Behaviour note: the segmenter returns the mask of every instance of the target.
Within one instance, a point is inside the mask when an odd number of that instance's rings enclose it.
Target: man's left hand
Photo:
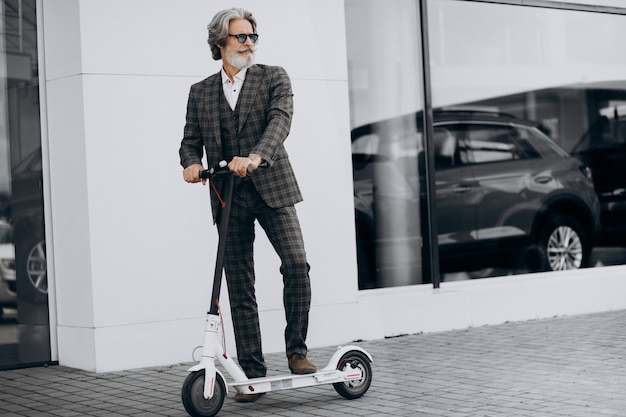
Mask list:
[[[252,165],[252,169],[256,170],[262,161],[261,157],[257,155],[251,155],[248,157],[235,157],[229,162],[228,167],[231,172],[235,175],[242,178],[246,177],[248,172],[248,167]]]

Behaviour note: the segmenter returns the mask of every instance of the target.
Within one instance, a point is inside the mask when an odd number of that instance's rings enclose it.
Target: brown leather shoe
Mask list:
[[[291,373],[296,374],[307,374],[316,373],[317,369],[304,355],[296,354],[288,358],[288,365]]]
[[[234,398],[236,402],[245,403],[253,402],[257,400],[259,398],[259,394],[246,394],[237,392]]]

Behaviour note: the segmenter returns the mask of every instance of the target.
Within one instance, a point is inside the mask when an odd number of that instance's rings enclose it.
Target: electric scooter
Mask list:
[[[201,358],[199,363],[189,369],[189,373],[183,384],[181,394],[183,405],[191,417],[214,417],[220,410],[230,387],[243,394],[258,394],[282,390],[309,387],[324,384],[332,384],[337,393],[347,399],[355,399],[364,395],[369,388],[372,380],[371,355],[362,348],[354,345],[339,347],[331,357],[326,367],[314,373],[301,375],[287,374],[258,378],[248,378],[232,357],[225,353],[220,338],[220,333],[222,324],[219,309],[219,299],[221,287],[226,239],[235,178],[228,168],[226,161],[221,161],[218,165],[200,173],[200,178],[212,180],[216,175],[227,175],[222,198],[222,210],[219,222],[218,232],[219,236],[210,309],[207,314]],[[227,383],[223,373],[216,368],[216,358],[234,381]]]

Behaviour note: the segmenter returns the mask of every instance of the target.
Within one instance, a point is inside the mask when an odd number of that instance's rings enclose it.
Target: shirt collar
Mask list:
[[[241,70],[234,76],[235,82],[239,81],[242,82],[244,81],[246,76],[247,70],[247,68]],[[229,77],[228,76],[222,67],[221,71],[222,83],[225,84],[229,81]]]

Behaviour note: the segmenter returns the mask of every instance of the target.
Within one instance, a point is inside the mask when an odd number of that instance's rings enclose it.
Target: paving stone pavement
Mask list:
[[[363,398],[350,401],[339,396],[330,385],[269,393],[254,403],[244,404],[236,403],[231,392],[218,416],[325,416],[514,417],[526,416],[539,417],[626,417],[626,310],[611,312],[509,323],[436,333],[410,335],[374,341],[356,342],[374,356],[372,385]],[[180,397],[181,386],[191,363],[99,374],[58,366],[0,371],[0,416],[112,416],[186,416]],[[309,356],[318,366],[324,367],[336,347],[312,349]],[[270,374],[286,372],[286,361],[281,354],[266,355]]]

